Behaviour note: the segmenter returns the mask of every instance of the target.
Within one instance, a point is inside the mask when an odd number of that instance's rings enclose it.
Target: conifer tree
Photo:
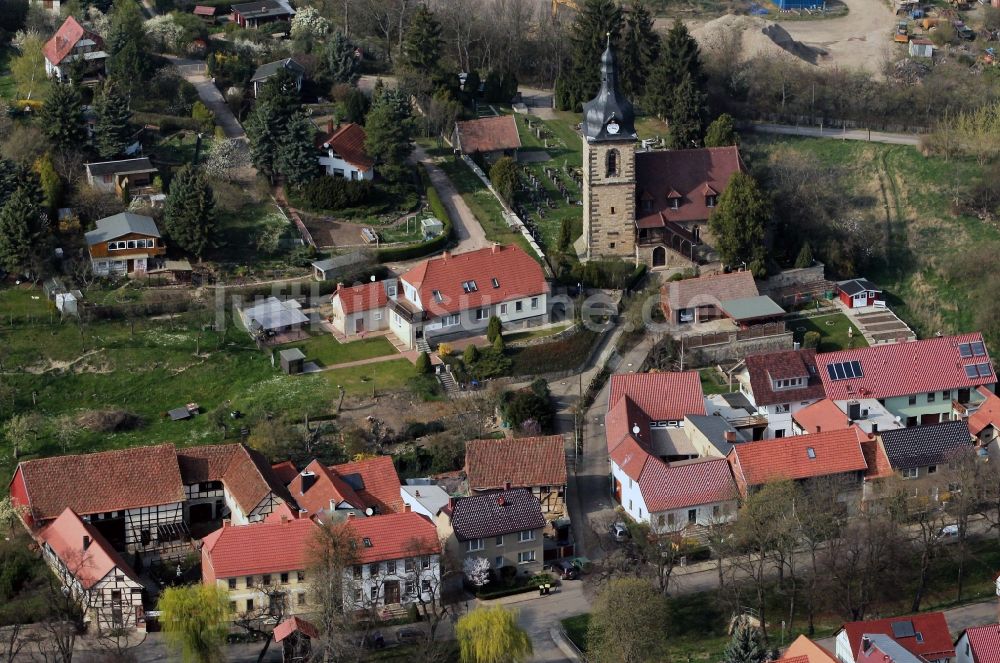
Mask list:
[[[432,78],[439,74],[441,52],[443,48],[442,29],[440,23],[435,17],[426,4],[421,4],[411,19],[403,45],[403,63],[416,72]]]
[[[313,125],[302,111],[296,111],[285,125],[276,155],[276,168],[287,179],[288,183],[295,186],[304,184],[315,178],[318,172],[318,164],[314,142],[316,132]]]
[[[48,235],[48,224],[39,204],[37,193],[37,182],[31,183],[24,182],[13,193],[0,210],[0,267],[10,272],[29,272],[35,258],[43,253]]]
[[[715,238],[715,246],[724,264],[737,268],[744,262],[760,271],[763,267],[764,243],[767,223],[769,222],[771,210],[770,202],[752,176],[743,172],[736,172],[729,181],[709,219],[709,227]]]
[[[146,78],[151,60],[144,28],[144,20],[136,0],[115,0],[112,11],[111,24],[106,42],[108,51],[107,70],[108,76],[118,81],[127,89],[132,90]]]
[[[410,142],[411,124],[409,105],[404,96],[392,91],[384,91],[374,98],[371,108],[366,119],[366,150],[376,162],[385,178],[389,180],[398,180],[405,171],[405,160],[412,150],[412,146]]]
[[[185,164],[178,170],[171,182],[164,209],[164,222],[165,228],[171,239],[177,246],[201,258],[206,250],[214,246],[216,230],[215,210],[213,192],[200,168]]]
[[[716,118],[708,127],[705,138],[705,147],[722,147],[738,145],[738,137],[735,130],[733,118],[729,114],[723,113]]]
[[[659,59],[656,65],[651,69],[649,82],[647,86],[647,98],[650,110],[660,117],[667,117],[674,103],[674,90],[681,84],[685,74],[689,75],[695,88],[700,90],[704,88],[705,76],[702,68],[699,45],[690,34],[684,24],[676,20],[663,41]]]
[[[646,6],[641,1],[635,3],[625,18],[619,54],[619,78],[623,94],[630,100],[635,100],[644,95],[650,71],[658,59],[661,47],[659,35],[655,32],[653,18]]]
[[[279,161],[284,160],[280,155],[287,131],[295,114],[302,111],[293,77],[285,70],[281,70],[262,86],[254,107],[249,116],[245,126],[250,145],[251,157],[256,168],[273,182],[280,173]]]
[[[325,62],[327,70],[334,84],[347,84],[352,85],[356,84],[360,76],[359,69],[359,64],[355,56],[355,48],[341,31],[337,31],[328,42],[325,53]]]
[[[612,46],[617,46],[622,28],[622,14],[620,6],[612,0],[587,0],[577,17],[571,32],[571,44],[572,50],[570,62],[556,82],[555,89],[556,104],[562,110],[580,111],[583,104],[595,96],[600,86],[600,57],[608,45],[609,33]]]
[[[739,623],[733,633],[732,637],[723,654],[723,663],[765,663],[768,658],[768,653],[762,639],[760,630],[745,621]]]
[[[79,150],[83,144],[85,137],[83,122],[83,113],[81,97],[76,87],[70,84],[59,84],[54,86],[42,107],[39,119],[43,131],[51,143],[52,147],[59,151]]]
[[[102,159],[111,159],[123,153],[127,146],[131,133],[129,122],[132,116],[128,99],[114,80],[108,79],[95,99],[94,108],[96,119],[94,130],[94,145]]]
[[[701,146],[705,129],[706,99],[705,94],[695,86],[689,73],[685,73],[679,85],[675,88],[672,103],[667,116],[670,132],[670,146],[674,149],[688,149]]]

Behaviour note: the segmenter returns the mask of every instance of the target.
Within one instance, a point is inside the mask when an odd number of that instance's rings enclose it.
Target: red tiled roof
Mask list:
[[[417,289],[422,308],[433,316],[473,309],[514,299],[544,294],[550,290],[540,265],[519,247],[512,246],[496,246],[454,255],[446,253],[441,256],[429,259],[405,273],[401,278]],[[462,283],[475,280],[477,289],[466,294]],[[442,294],[440,303],[434,296],[434,290]],[[494,287],[492,279],[497,279],[499,287]]]
[[[305,510],[310,515],[315,515],[323,511],[331,511],[331,501],[335,507],[344,501],[357,509],[364,509],[366,505],[350,486],[341,479],[337,474],[317,460],[313,460],[302,472],[312,472],[314,476],[310,477],[299,474],[290,482],[288,487],[290,492],[300,508]]]
[[[411,557],[418,555],[439,554],[442,550],[435,525],[422,515],[412,512],[403,512],[380,515],[364,518],[353,518],[347,521],[346,527],[353,535],[357,543],[358,564]],[[365,543],[365,538],[370,542],[370,546]]]
[[[724,301],[754,297],[759,295],[752,273],[748,271],[740,271],[699,277],[670,282],[661,288],[661,300],[671,311],[710,305],[717,306]]]
[[[852,425],[846,414],[832,401],[828,399],[822,399],[800,410],[792,415],[793,419],[801,426],[806,433],[811,433],[847,429]]]
[[[628,476],[634,481],[639,482],[648,463],[660,461],[654,457],[629,434],[614,449],[610,455],[610,459]]]
[[[989,355],[976,357],[962,358],[958,347],[960,343],[984,342],[979,332],[949,337],[932,338],[909,342],[878,345],[817,355],[817,367],[828,397],[834,400],[845,400],[860,397],[881,399],[921,393],[960,388],[972,388],[997,382]],[[826,365],[857,360],[861,365],[863,378],[831,380]],[[968,378],[964,366],[982,363],[991,364],[990,374],[984,377]]]
[[[939,611],[914,615],[867,621],[850,622],[843,625],[843,629],[846,630],[852,652],[859,651],[863,634],[881,634],[889,636],[908,651],[927,660],[955,657],[955,652],[944,615]],[[915,636],[903,637],[893,637],[892,623],[912,622],[913,630],[922,634],[922,642],[917,642]]]
[[[662,227],[669,222],[703,221],[708,219],[713,208],[707,206],[705,198],[706,186],[717,192],[723,192],[734,173],[745,170],[737,146],[711,148],[642,152],[636,153],[637,190],[641,199],[651,201],[652,207],[648,210],[642,205],[636,211],[638,228]],[[669,192],[678,192],[681,200],[678,210],[673,210],[668,196]]]
[[[211,580],[243,576],[303,570],[309,566],[311,548],[319,526],[309,518],[291,520],[262,522],[241,526],[225,525],[203,539],[203,559],[208,562],[208,566],[202,574]]]
[[[702,459],[668,464],[651,457],[646,464],[639,480],[639,484],[647,510],[651,513],[683,508],[690,506],[735,500],[737,495],[728,461],[723,458]]]
[[[194,7],[193,12],[194,15],[203,16],[214,16],[216,12],[217,8],[212,6],[206,6],[198,5]]]
[[[610,408],[605,418],[605,426],[608,451],[610,453],[627,438],[631,436],[633,427],[638,425],[641,435],[648,435],[650,428],[650,419],[646,414],[627,394],[621,398]]]
[[[183,502],[185,497],[174,446],[170,444],[148,447],[141,447],[88,454],[60,456],[20,462],[16,475],[20,474],[24,482],[31,517],[35,522],[57,518],[67,507],[82,515]]]
[[[889,477],[895,474],[880,438],[876,437],[869,439],[862,439],[860,443],[868,469],[865,475],[865,480],[870,480]]]
[[[404,504],[401,497],[399,478],[391,458],[387,456],[378,456],[374,458],[328,467],[332,472],[337,475],[346,483],[350,484],[352,474],[359,475],[364,487],[360,490],[354,489],[357,496],[363,501],[365,506],[377,507],[381,513],[400,512],[404,511]]]
[[[272,464],[272,470],[277,478],[286,486],[293,480],[298,473],[298,471],[294,464],[289,459],[280,463]]]
[[[754,402],[757,406],[820,399],[825,395],[823,382],[817,374],[816,353],[814,349],[799,349],[752,355],[745,357]],[[772,380],[785,379],[792,377],[807,377],[806,386],[802,387],[773,390]]]
[[[982,386],[978,386],[976,391],[985,399],[974,413],[968,417],[968,426],[972,435],[979,435],[987,426],[992,425],[997,428],[1000,423],[1000,397],[997,397],[992,391]]]
[[[328,146],[345,161],[357,167],[364,172],[373,167],[374,161],[367,153],[365,148],[366,134],[363,127],[354,123],[345,123],[331,133],[321,135],[317,140],[319,147]]]
[[[140,582],[134,571],[114,549],[97,529],[85,522],[70,508],[66,508],[57,518],[39,533],[39,539],[49,546],[66,567],[80,582],[85,589],[89,589],[108,575],[115,568],[138,584]],[[91,543],[84,552],[83,543],[85,536],[90,538]]]
[[[43,53],[46,59],[54,65],[58,65],[69,55],[80,40],[86,38],[94,41],[98,48],[103,48],[104,43],[100,36],[83,28],[74,17],[68,16],[52,38],[46,42],[43,48]]]
[[[789,647],[785,652],[778,660],[784,663],[839,663],[833,654],[804,635],[800,635]]]
[[[698,371],[680,372],[618,374],[611,377],[611,387],[609,407],[614,406],[622,396],[628,395],[637,406],[653,421],[683,420],[685,415],[694,414],[705,415],[704,396]]]
[[[514,116],[509,115],[456,122],[455,132],[458,136],[458,145],[464,154],[470,154],[516,149],[522,147]]]
[[[299,632],[311,639],[317,639],[319,635],[318,629],[312,623],[297,616],[292,617],[284,620],[273,629],[273,637],[275,642],[280,642],[295,632]]]
[[[186,448],[177,452],[177,460],[185,484],[190,484],[211,481],[222,481],[230,495],[247,516],[270,492],[287,501],[289,497],[288,491],[261,454],[239,443]]]
[[[467,441],[465,466],[470,488],[474,490],[502,489],[508,483],[513,487],[556,486],[567,484],[565,440],[559,435],[511,439],[488,439]]]
[[[973,663],[1000,663],[1000,624],[995,623],[966,629],[965,634],[968,639],[972,657]]]
[[[349,314],[383,308],[387,305],[388,299],[384,282],[371,282],[364,284],[339,288],[332,298],[339,300],[345,314]]]
[[[747,485],[759,485],[773,481],[802,479],[858,471],[866,471],[868,467],[859,441],[868,437],[857,428],[737,444],[730,452],[730,459],[735,458],[734,472],[740,472]],[[808,451],[811,447],[816,458],[810,458]]]

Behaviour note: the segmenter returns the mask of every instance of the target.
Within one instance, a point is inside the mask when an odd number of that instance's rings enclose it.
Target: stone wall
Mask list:
[[[747,355],[793,349],[794,345],[792,331],[776,335],[735,341],[729,343],[699,347],[686,353],[685,360],[685,368],[692,368],[713,366],[720,363],[734,362],[742,360]]]
[[[772,291],[790,286],[809,284],[825,280],[824,268],[824,264],[820,263],[815,263],[812,267],[785,270],[765,280],[758,282],[758,289],[761,294],[767,294]]]

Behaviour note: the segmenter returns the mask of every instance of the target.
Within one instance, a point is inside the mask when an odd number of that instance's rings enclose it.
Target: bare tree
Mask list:
[[[947,483],[948,499],[945,507],[949,516],[955,520],[954,524],[957,528],[957,538],[954,552],[958,561],[957,600],[961,602],[965,579],[965,569],[969,552],[968,539],[970,518],[978,512],[986,489],[987,463],[981,459],[972,447],[957,449],[948,457],[945,469],[941,477],[942,483]]]
[[[257,659],[258,663],[262,662],[266,655],[273,640],[273,627],[282,622],[289,613],[289,596],[287,591],[279,584],[272,582],[263,583],[263,579],[254,583],[252,589],[257,595],[253,609],[238,613],[233,621],[236,626],[242,629],[249,635],[256,638],[263,639],[264,643]]]
[[[313,603],[318,607],[315,618],[320,637],[313,644],[313,657],[322,662],[357,660],[361,654],[357,641],[351,636],[354,625],[354,605],[355,587],[349,571],[356,566],[359,558],[349,527],[346,522],[329,523],[320,528],[310,550],[311,564],[307,571]]]
[[[837,500],[843,483],[828,477],[810,482],[804,489],[795,509],[796,538],[808,554],[808,571],[803,579],[809,636],[815,633],[815,616],[821,595],[820,588],[822,579],[827,570],[821,566],[820,550],[824,544],[838,536],[843,523],[846,518],[846,508]]]

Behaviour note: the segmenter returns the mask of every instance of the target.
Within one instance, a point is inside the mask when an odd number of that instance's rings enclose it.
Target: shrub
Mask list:
[[[376,253],[377,261],[386,262],[415,259],[436,253],[447,247],[452,238],[453,226],[451,219],[437,191],[431,184],[425,170],[422,165],[418,169],[422,184],[425,188],[429,208],[434,216],[441,220],[444,226],[442,234],[427,241],[404,247],[383,249]]]
[[[426,352],[421,352],[416,361],[415,367],[418,374],[429,374],[432,370],[431,362],[429,356]]]
[[[451,355],[453,349],[451,345],[447,343],[439,343],[437,351],[438,355],[443,358]]]
[[[502,353],[504,350],[505,346],[503,338],[501,334],[499,334],[493,339],[492,347],[494,351]]]
[[[646,265],[635,266],[623,261],[608,260],[610,261],[590,261],[586,263],[574,263],[568,275],[564,274],[561,280],[572,284],[581,283],[587,287],[606,289],[632,289],[646,271]]]
[[[77,418],[76,424],[91,431],[107,433],[133,430],[139,428],[142,424],[141,418],[136,414],[122,410],[98,410],[81,413]]]
[[[464,363],[468,366],[473,364],[477,361],[479,357],[479,353],[478,349],[475,345],[471,344],[465,348],[463,355],[463,359]]]
[[[803,347],[806,348],[817,349],[819,345],[821,334],[816,331],[809,331],[804,334],[803,343]]]
[[[356,207],[366,204],[372,193],[372,185],[370,181],[353,181],[335,177],[321,176],[301,186],[299,192],[308,208],[324,210],[337,210],[352,207]]]
[[[214,124],[215,118],[214,113],[200,100],[193,103],[191,114],[193,119],[197,121],[201,130],[206,131],[210,130]]]
[[[504,355],[502,351],[498,351],[491,348],[482,352],[479,358],[474,364],[465,366],[470,376],[478,380],[484,380],[503,376],[509,374],[512,364],[511,360]]]
[[[517,166],[513,159],[505,156],[496,161],[490,169],[489,174],[491,182],[499,195],[509,202],[512,201],[518,185],[518,173]]]
[[[487,332],[487,339],[492,343],[494,342],[497,336],[501,335],[502,331],[500,318],[496,316],[491,316],[488,323]]]
[[[442,390],[441,385],[434,375],[427,373],[418,374],[408,381],[408,385],[411,391],[423,401],[432,401],[440,399],[442,394]],[[417,370],[420,371],[419,365]]]

